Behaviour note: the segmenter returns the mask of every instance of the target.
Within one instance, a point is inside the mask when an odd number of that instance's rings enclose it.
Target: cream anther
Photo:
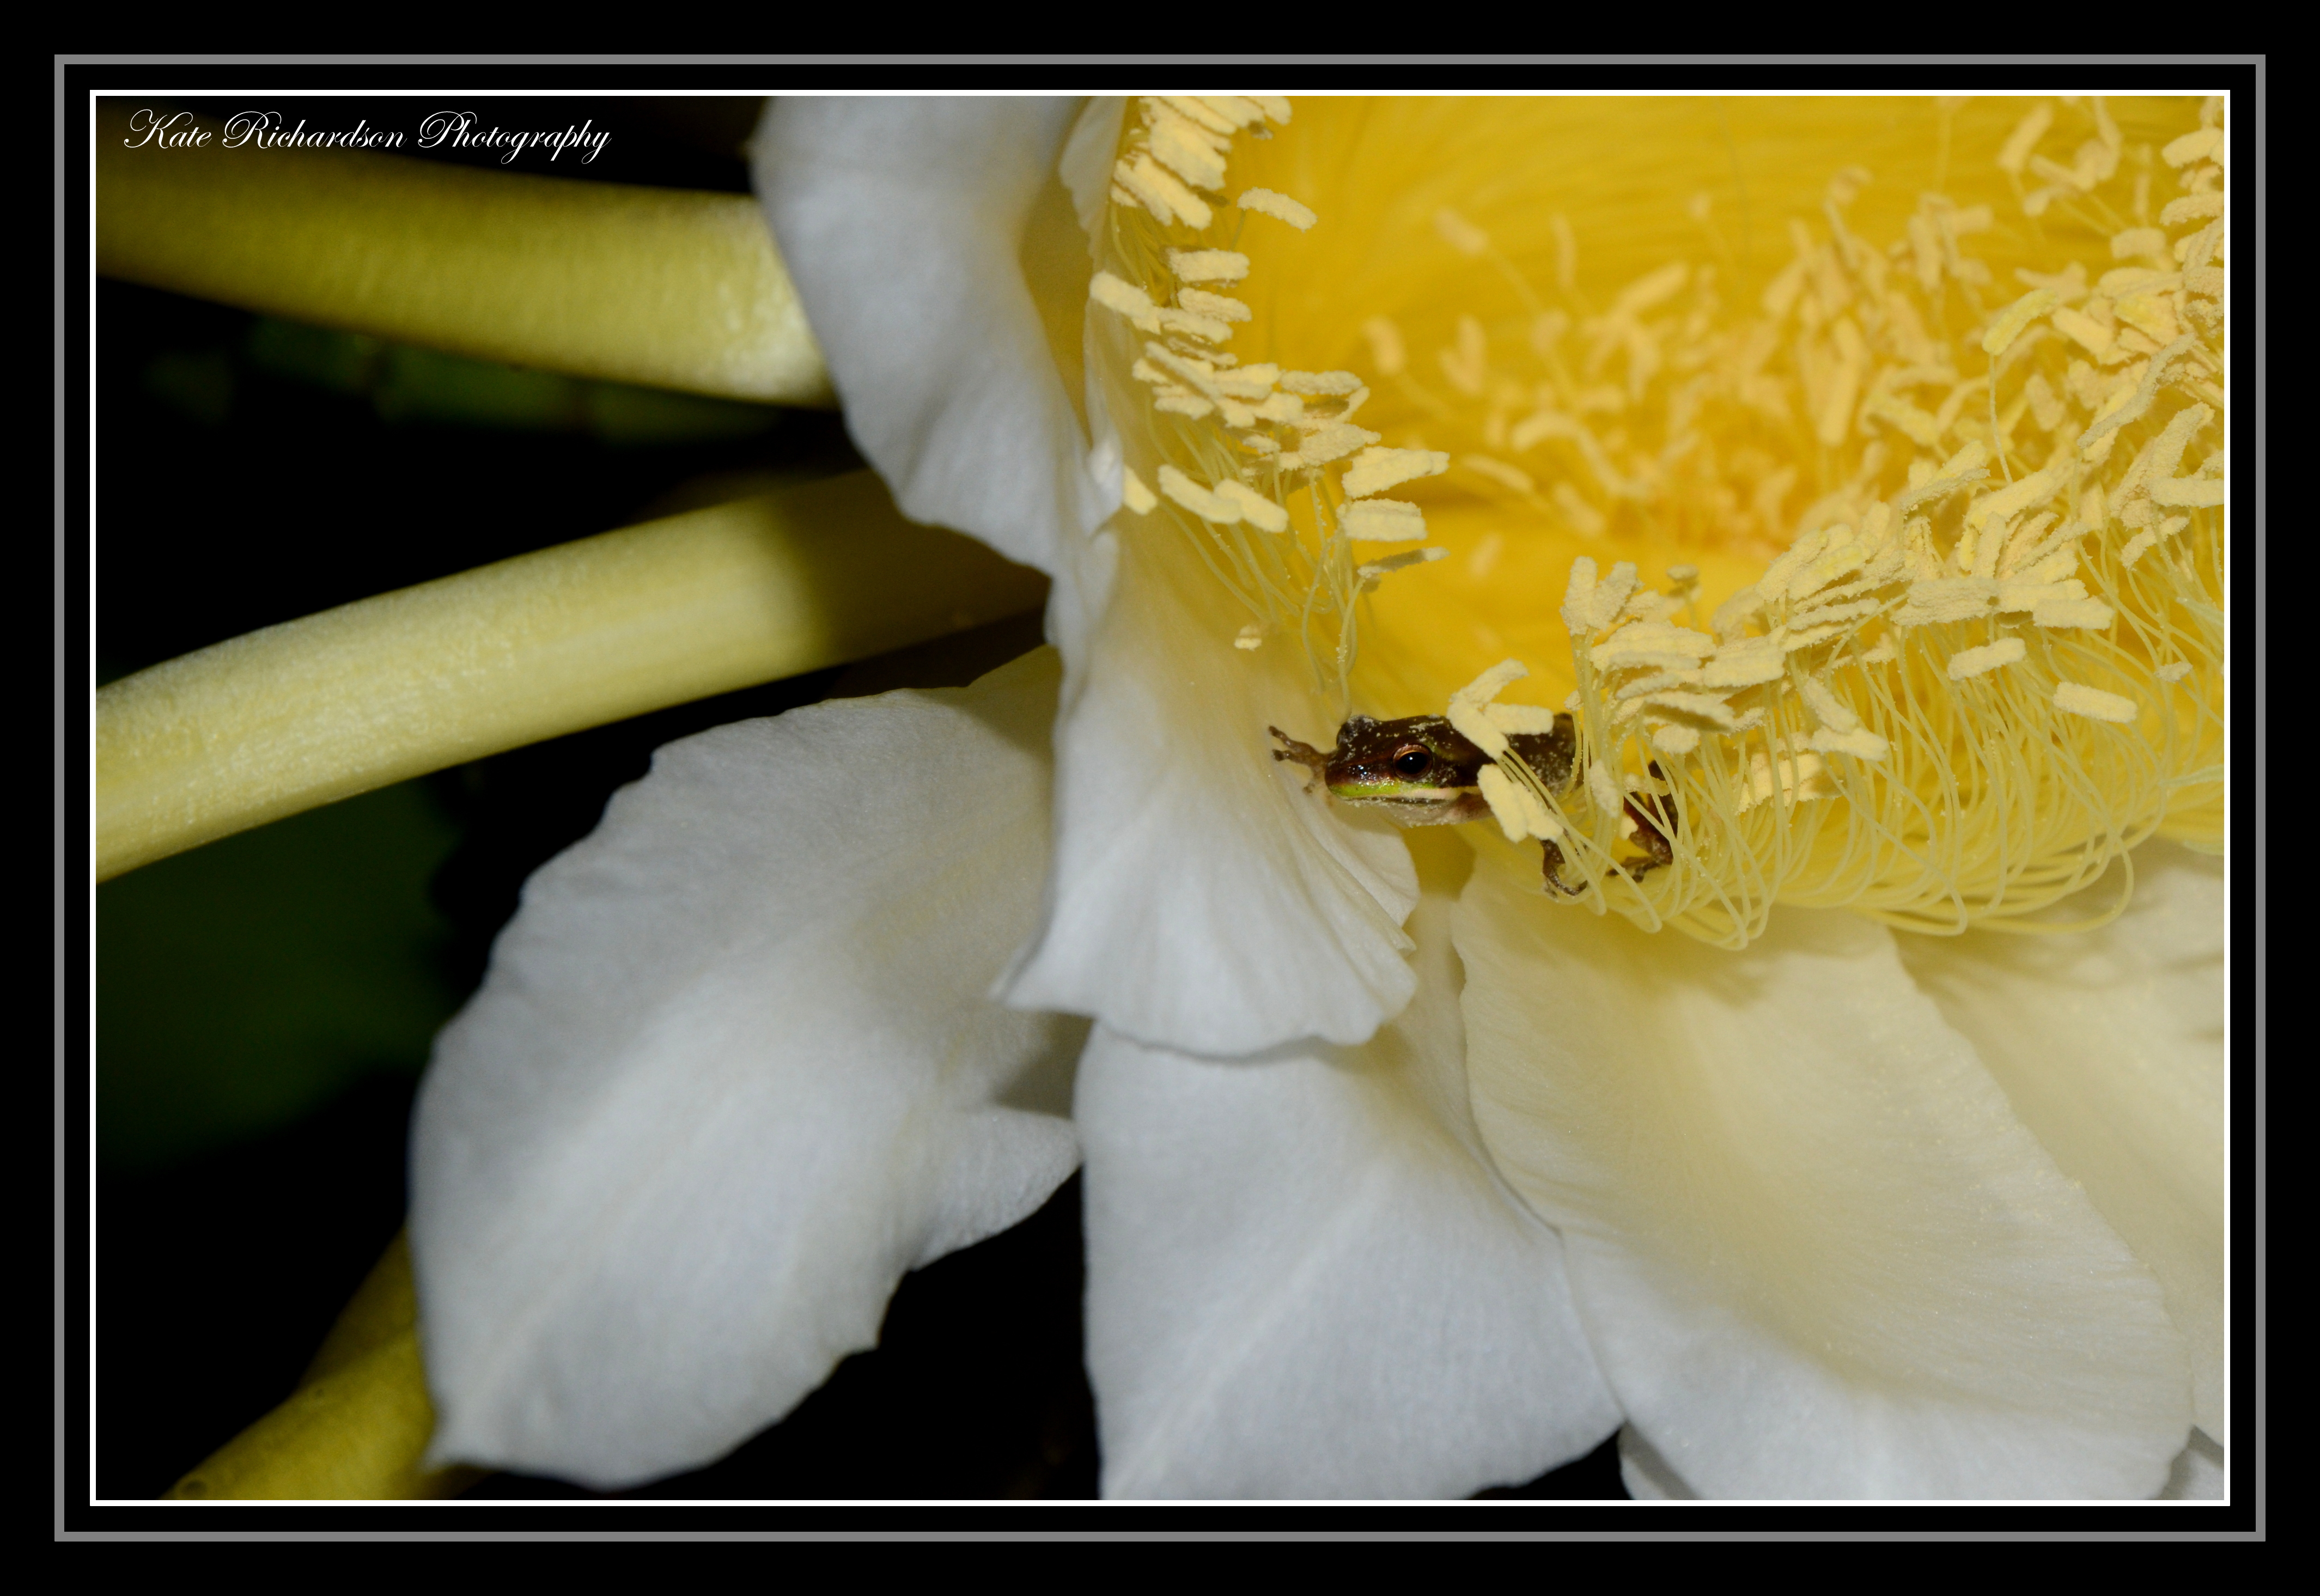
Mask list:
[[[1180,283],[1230,283],[1243,281],[1249,273],[1249,259],[1245,254],[1223,249],[1180,250],[1170,249],[1165,253],[1168,268]]]
[[[1289,515],[1281,505],[1237,480],[1228,478],[1218,483],[1214,490],[1215,495],[1232,503],[1245,521],[1268,533],[1281,533],[1289,527]]]
[[[1193,187],[1219,193],[1224,186],[1225,168],[1220,153],[1190,120],[1164,105],[1150,122],[1151,153],[1160,163]]]
[[[1445,557],[1447,551],[1437,547],[1399,553],[1355,567],[1355,575],[1366,584],[1373,584],[1386,576],[1415,565],[1432,562]]]
[[[1347,505],[1341,520],[1346,537],[1357,541],[1400,541],[1426,539],[1428,532],[1419,506],[1402,502],[1381,499],[1360,500]]]
[[[1863,728],[1844,731],[1826,728],[1814,732],[1807,742],[1811,748],[1824,753],[1844,753],[1871,761],[1883,760],[1890,752],[1890,745],[1884,738]]]
[[[1208,521],[1221,525],[1236,524],[1241,518],[1239,509],[1233,501],[1201,486],[1172,464],[1162,464],[1156,473],[1160,494]]]
[[[1310,396],[1339,396],[1349,395],[1362,389],[1364,385],[1358,376],[1351,372],[1334,370],[1319,373],[1284,371],[1279,378],[1280,386],[1288,393]]]
[[[1590,557],[1579,557],[1573,562],[1561,612],[1574,638],[1603,630],[1615,622],[1638,583],[1636,568],[1631,562],[1616,563],[1609,576],[1598,580],[1596,564]]]
[[[1202,95],[1197,97],[1197,103],[1226,121],[1233,131],[1261,123],[1266,114],[1264,108],[1255,99],[1237,95]]]
[[[1274,217],[1301,231],[1309,231],[1319,218],[1312,210],[1292,198],[1264,188],[1252,188],[1239,195],[1237,203],[1241,209]],[[1197,225],[1207,225],[1205,220]]]
[[[1124,505],[1134,513],[1140,515],[1148,514],[1157,503],[1156,496],[1131,468],[1124,468],[1122,479],[1122,498]]]
[[[2026,655],[2026,646],[2020,638],[2009,637],[1984,646],[1962,650],[1951,656],[1946,664],[1946,673],[1950,680],[1959,681],[2024,660]]]
[[[2060,297],[2052,288],[2037,288],[2025,294],[1998,314],[1980,341],[1983,352],[1994,358],[2004,353],[2031,322],[2054,307]]]
[[[1139,154],[1132,163],[1124,159],[1115,162],[1114,181],[1165,224],[1180,218],[1193,229],[1205,229],[1214,218],[1212,209],[1174,175],[1161,168],[1148,152]]]
[[[1906,603],[1892,615],[1896,626],[1911,627],[1969,620],[1991,612],[1998,603],[1999,588],[1994,580],[1969,576],[1939,578],[1912,583],[1908,590]]]
[[[1705,687],[1731,690],[1777,681],[1785,675],[1785,635],[1779,631],[1762,637],[1736,639],[1720,645],[1702,672],[1701,682]]]
[[[1826,685],[1808,675],[1799,678],[1797,684],[1800,694],[1816,718],[1823,726],[1838,732],[1851,731],[1860,726],[1859,719]]]
[[[1801,753],[1791,758],[1784,756],[1778,762],[1778,788],[1783,805],[1828,797],[1822,762],[1815,753]],[[1775,789],[1774,763],[1761,750],[1753,750],[1750,757],[1749,789],[1735,805],[1739,813],[1772,798]]]
[[[1243,301],[1187,286],[1179,290],[1176,302],[1184,311],[1221,322],[1246,322],[1251,319],[1252,312]]]
[[[1618,815],[1623,812],[1624,794],[1622,784],[1615,777],[1609,766],[1601,758],[1590,762],[1586,775],[1586,784],[1591,800],[1606,814]]]
[[[1507,840],[1514,843],[1528,838],[1554,840],[1563,835],[1563,829],[1547,811],[1543,802],[1525,784],[1509,776],[1498,764],[1486,764],[1477,772],[1477,784]]]
[[[1302,441],[1298,451],[1305,467],[1310,467],[1335,461],[1378,442],[1379,435],[1358,427],[1340,422],[1329,422],[1320,426]]]
[[[2161,159],[2170,167],[2179,168],[2207,157],[2222,142],[2222,129],[2216,127],[2207,127],[2181,136],[2169,142],[2161,151]]]
[[[1161,330],[1155,304],[1143,290],[1107,271],[1098,271],[1090,281],[1090,296],[1094,302],[1127,318],[1144,331],[1156,332]]]
[[[1238,121],[1202,97],[1178,95],[1163,95],[1146,103],[1170,110],[1192,122],[1206,132],[1214,135],[1228,135],[1237,130]],[[1225,147],[1229,148],[1229,138],[1219,137],[1216,141]]]
[[[1706,634],[1668,623],[1645,621],[1628,625],[1590,650],[1589,658],[1597,669],[1613,670],[1645,663],[1658,664],[1670,659],[1687,666],[1717,652],[1717,640]]]
[[[1411,480],[1443,474],[1448,467],[1449,457],[1446,451],[1371,447],[1364,449],[1345,475],[1342,486],[1350,498],[1364,498]]]
[[[2133,700],[2075,682],[2062,681],[2056,685],[2053,699],[2057,709],[2068,713],[2116,723],[2132,723],[2139,718],[2139,712]]]

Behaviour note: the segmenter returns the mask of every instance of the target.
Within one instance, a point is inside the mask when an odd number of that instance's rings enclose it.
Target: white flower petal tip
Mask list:
[[[1127,104],[1125,96],[1092,96],[1085,103],[1065,139],[1058,162],[1059,175],[1073,198],[1074,211],[1084,232],[1092,240],[1101,229],[1104,210],[1109,201],[1112,163],[1120,138]]]
[[[1057,154],[1081,107],[1071,99],[812,99],[775,101],[752,148],[756,187],[844,406],[848,431],[910,517],[975,535],[1009,558],[1055,574],[1061,549],[1109,515],[1106,487],[1081,467],[1089,445],[1071,400],[1082,374],[1060,371],[1048,322],[1080,318],[1091,267],[1070,215],[1074,204],[1056,176]],[[1027,234],[1049,199],[1071,238],[1064,246],[1041,231],[1037,261],[1026,261]]]
[[[1105,538],[1102,553],[1120,562],[1116,580],[1058,582],[1058,595],[1107,588],[1112,598],[1094,625],[1050,616],[1071,666],[1058,730],[1057,849],[1045,930],[1005,989],[1011,1004],[1090,1014],[1117,1032],[1157,1046],[1212,1056],[1245,1055],[1306,1037],[1357,1044],[1408,1002],[1415,987],[1400,925],[1418,898],[1415,871],[1398,835],[1348,826],[1272,753],[1268,725],[1301,722],[1310,702],[1303,659],[1289,649],[1237,650],[1230,627],[1201,648],[1216,612],[1166,540],[1114,544]]]
[[[2189,1442],[2175,1460],[2161,1495],[2161,1500],[2222,1501],[2229,1499],[2223,1446],[2200,1428],[2192,1430]]]
[[[1899,938],[1903,962],[1952,1025],[1970,1038],[2019,1116],[2159,1279],[2192,1356],[2195,1422],[2226,1444],[2224,1287],[2227,1062],[2224,1033],[2226,919],[2223,861],[2160,840],[2135,850],[2134,896],[2117,920],[2085,934],[2036,938],[1980,931],[1959,938]],[[2114,875],[2058,910],[2065,920],[2094,917],[2114,902],[2121,884]]]
[[[1622,1481],[1631,1499],[1643,1501],[1698,1500],[1697,1494],[1632,1425],[1623,1425],[1618,1437]]]
[[[1478,871],[1461,902],[1458,930],[1476,1119],[1500,1172],[1562,1236],[1575,1302],[1619,1405],[1675,1477],[1701,1495],[1720,1498],[2060,1498],[2151,1496],[2161,1488],[2190,1423],[2189,1362],[2153,1278],[2017,1119],[1966,1042],[1908,978],[1884,929],[1844,914],[1781,911],[1762,940],[1739,955],[1540,904],[1491,871]]]
[[[1043,649],[964,690],[840,701],[710,732],[662,748],[648,778],[616,795],[599,830],[533,876],[480,993],[442,1035],[415,1114],[412,1225],[426,1358],[440,1422],[431,1455],[615,1487],[707,1462],[787,1411],[850,1352],[873,1345],[891,1290],[904,1270],[1014,1223],[1036,1208],[1076,1165],[1076,1135],[1060,1113],[1083,1024],[1000,1009],[984,995],[1010,951],[1034,926],[1046,855],[1056,658]]]
[[[1430,898],[1413,917],[1425,984],[1413,1004],[1361,1048],[1293,1047],[1255,1060],[1213,1062],[1150,1048],[1098,1029],[1082,1067],[1075,1106],[1087,1147],[1088,1350],[1101,1428],[1106,1495],[1129,1498],[1464,1497],[1485,1486],[1528,1479],[1593,1448],[1619,1421],[1572,1309],[1555,1236],[1505,1192],[1480,1152],[1466,1100],[1446,902]]]
[[[1618,1447],[1623,1483],[1633,1500],[1646,1501],[1699,1500],[1698,1494],[1633,1426],[1625,1426],[1618,1435]],[[2192,1429],[2189,1443],[2171,1463],[2164,1486],[2157,1492],[2158,1500],[2214,1501],[2229,1500],[2221,1446],[2198,1428]]]

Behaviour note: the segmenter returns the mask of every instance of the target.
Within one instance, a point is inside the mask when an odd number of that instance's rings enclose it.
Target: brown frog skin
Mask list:
[[[1439,715],[1383,721],[1355,714],[1340,727],[1334,748],[1324,752],[1270,727],[1271,734],[1283,745],[1273,757],[1302,765],[1313,772],[1334,799],[1377,812],[1400,827],[1453,824],[1488,818],[1491,812],[1478,787],[1479,770],[1492,759]],[[1576,743],[1572,716],[1557,714],[1553,732],[1510,735],[1509,747],[1554,793],[1568,792],[1573,782]],[[1649,813],[1630,798],[1624,807],[1648,857],[1626,866],[1635,877],[1673,860],[1672,849],[1662,827],[1672,830],[1675,816],[1671,796],[1648,797]],[[1563,896],[1577,896],[1583,889],[1566,885],[1560,877],[1563,858],[1555,841],[1545,841],[1542,875],[1549,890]]]

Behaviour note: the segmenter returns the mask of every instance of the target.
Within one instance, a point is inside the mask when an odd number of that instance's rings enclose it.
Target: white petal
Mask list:
[[[1088,1358],[1097,1394],[1107,1495],[1131,1497],[1440,1497],[1530,1478],[1592,1448],[1619,1421],[1571,1307],[1556,1240],[1488,1172],[1466,1111],[1446,902],[1436,899],[1418,911],[1427,988],[1403,1016],[1361,1048],[1299,1047],[1255,1061],[1212,1062],[1144,1047],[1098,1029],[1078,1077],[1077,1112],[1087,1150]]]
[[[2166,1483],[2157,1495],[2161,1501],[2227,1501],[2222,1448],[2211,1438],[2195,1428],[2187,1445],[2172,1462]],[[1697,1494],[1631,1426],[1625,1426],[1618,1437],[1623,1482],[1631,1498],[1639,1501],[1697,1501]]]
[[[1127,102],[1124,96],[1094,96],[1087,101],[1067,135],[1058,159],[1058,175],[1072,197],[1074,213],[1084,232],[1092,240],[1097,237],[1109,200],[1112,168],[1120,138]]]
[[[1622,1481],[1631,1499],[1638,1501],[1674,1501],[1697,1500],[1697,1493],[1681,1479],[1633,1425],[1624,1425],[1618,1437]]]
[[[1971,1039],[2023,1120],[2160,1280],[2192,1355],[2196,1423],[2221,1442],[2228,1439],[2224,1374],[2225,1106],[2225,891],[2222,862],[2158,841],[2136,851],[2134,896],[2122,918],[2093,933],[2050,937],[1982,932],[1958,938],[1899,938],[1904,962],[1952,1024]],[[2116,891],[2115,876],[2069,906],[2091,914]]]
[[[2188,1501],[2227,1501],[2224,1451],[2219,1444],[2200,1429],[2194,1428],[2189,1444],[2175,1460],[2166,1485],[2160,1494],[2161,1500]]]
[[[1024,269],[1025,226],[1047,186],[1067,220],[1071,203],[1056,178],[1057,151],[1080,106],[1072,100],[823,98],[775,101],[752,151],[757,187],[844,407],[849,432],[911,517],[974,534],[1008,557],[1054,573],[1059,547],[1099,525],[1118,489],[1088,474],[1087,445]],[[1090,268],[1075,232],[1056,271],[1081,286],[1064,313],[1076,324]]]
[[[1462,901],[1456,942],[1469,971],[1464,1004],[1477,1120],[1501,1172],[1563,1238],[1573,1294],[1604,1372],[1629,1419],[1673,1474],[1700,1494],[1719,1497],[2148,1496],[2159,1490],[2189,1427],[2188,1366],[2156,1283],[2018,1121],[1965,1042],[1907,977],[1885,929],[1843,913],[1781,911],[1764,939],[1738,956],[1548,903],[1481,869]]]
[[[1306,785],[1303,768],[1273,760],[1269,724],[1327,743],[1337,728],[1318,723],[1306,660],[1291,639],[1252,655],[1230,645],[1242,621],[1181,535],[1156,526],[1094,540],[1077,580],[1059,581],[1050,633],[1065,644],[1068,673],[1057,735],[1057,838],[1048,911],[1041,939],[1007,990],[1010,1003],[1092,1014],[1112,1030],[1150,1045],[1210,1056],[1243,1055],[1305,1037],[1357,1044],[1406,1003],[1415,987],[1400,925],[1418,896],[1407,848],[1389,827],[1350,825]],[[1059,610],[1066,597],[1087,605],[1087,618]],[[1117,577],[1097,568],[1116,558]]]
[[[617,1486],[710,1460],[788,1410],[847,1354],[874,1344],[891,1289],[903,1271],[1013,1223],[1041,1203],[1077,1162],[1070,1123],[1050,1112],[1083,1027],[997,1007],[984,994],[1033,920],[1045,857],[1055,657],[1043,649],[965,689],[829,703],[722,729],[662,748],[648,778],[616,795],[599,830],[532,877],[481,993],[441,1036],[415,1115],[412,1220],[425,1353],[440,1421],[432,1455]]]
[[[1357,1042],[1409,999],[1399,927],[1415,892],[1397,840],[1352,830],[1282,791],[1273,775],[1268,721],[1327,741],[1310,686],[1290,687],[1286,642],[1254,669],[1229,643],[1246,614],[1210,637],[1227,598],[1177,536],[1120,560],[1111,536],[1086,537],[1119,503],[1122,451],[1100,391],[1087,395],[1092,449],[1072,413],[1027,276],[1056,277],[1024,254],[1034,204],[1073,207],[1054,171],[1060,153],[1083,200],[1117,105],[1092,103],[1066,138],[1076,107],[1066,102],[822,100],[777,103],[756,144],[758,187],[859,442],[910,514],[969,531],[1056,576],[1048,633],[1064,648],[1068,674],[1060,757],[1058,872],[1039,946],[1008,989],[1012,1003],[1087,1013],[1140,1040],[1201,1052],[1244,1052],[1305,1035]],[[1087,263],[1082,251],[1071,317],[1083,311]]]

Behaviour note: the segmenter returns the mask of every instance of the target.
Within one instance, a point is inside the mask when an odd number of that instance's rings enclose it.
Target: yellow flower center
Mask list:
[[[1468,830],[1483,853],[1537,878],[1542,839],[1565,891],[1594,906],[1736,946],[1760,929],[1773,901],[1847,906],[1924,929],[2015,920],[2085,885],[2154,829],[2214,848],[2223,835],[2224,165],[2220,103],[1522,100],[1305,103],[1169,98],[1131,106],[1114,171],[1095,358],[1129,448],[1128,535],[1187,539],[1246,614],[1235,644],[1302,648],[1324,696],[1383,718],[1440,712],[1494,758],[1481,784],[1500,827]],[[1553,785],[1508,740],[1548,730],[1558,709],[1574,719],[1572,777]],[[1530,703],[1496,702],[1527,670]]]

